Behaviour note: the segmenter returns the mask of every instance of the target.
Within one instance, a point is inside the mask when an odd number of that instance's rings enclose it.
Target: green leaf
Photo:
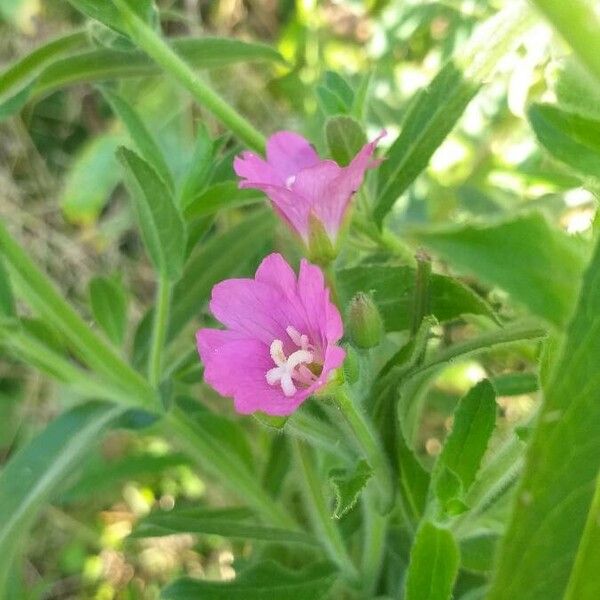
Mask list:
[[[337,519],[341,518],[355,506],[359,498],[362,491],[373,474],[373,469],[366,460],[362,459],[357,463],[352,470],[341,468],[332,469],[329,474],[329,478],[335,493],[335,504],[333,516]]]
[[[470,571],[487,573],[491,571],[494,565],[494,560],[500,536],[497,533],[489,531],[479,531],[475,533],[463,538],[459,540],[461,562],[461,566]]]
[[[258,211],[252,216],[248,215],[239,224],[216,236],[202,246],[196,254],[192,256],[185,268],[181,278],[174,288],[169,334],[171,339],[184,327],[191,318],[198,315],[208,301],[212,287],[224,278],[247,274],[258,258],[264,256],[267,246],[270,242],[273,222],[270,212]]]
[[[463,493],[463,488],[461,480],[456,473],[446,466],[444,465],[438,469],[435,479],[435,493],[442,506],[446,508],[449,502],[461,497]]]
[[[81,31],[65,35],[40,46],[14,63],[0,74],[0,98],[7,94],[14,94],[25,87],[45,65],[49,64],[58,57],[68,53],[86,44],[87,40],[86,33]]]
[[[79,223],[88,224],[95,221],[106,204],[113,190],[120,179],[115,158],[115,152],[122,137],[109,133],[105,133],[95,137],[85,145],[75,158],[69,170],[60,199],[60,205],[67,219]]]
[[[488,380],[483,380],[470,390],[459,402],[454,414],[454,421],[452,429],[446,440],[436,465],[436,469],[447,469],[457,476],[463,491],[467,492],[474,480],[486,450],[495,425],[497,409],[494,388]]]
[[[272,438],[271,444],[269,450],[269,456],[263,472],[263,487],[269,492],[272,497],[277,498],[281,495],[286,477],[292,469],[292,456],[290,442],[287,436],[275,434]]]
[[[241,519],[235,514],[227,511],[195,510],[191,512],[175,510],[167,513],[161,512],[152,513],[139,522],[131,535],[133,538],[156,537],[185,533],[222,536],[233,539],[244,539],[281,544],[291,544],[318,545],[317,541],[311,536],[303,532],[282,529],[246,522],[248,517],[247,512],[242,514]]]
[[[111,1],[85,0],[68,0],[76,9],[88,16],[121,33],[127,34],[127,28],[118,10]],[[154,19],[156,11],[153,0],[127,0],[132,9],[141,18],[145,21],[149,22]]]
[[[594,254],[585,274],[575,313],[568,328],[559,359],[553,364],[551,381],[543,383],[545,397],[528,448],[524,473],[516,494],[512,517],[503,543],[496,575],[489,600],[498,600],[517,595],[520,600],[548,600],[563,598],[570,578],[577,567],[578,546],[588,544],[585,533],[586,517],[593,505],[594,489],[600,467],[600,387],[600,372],[597,368],[600,358],[600,245],[596,244]],[[586,572],[585,577],[597,578],[597,559],[591,572]],[[588,519],[597,519],[597,513],[593,511]]]
[[[347,110],[347,106],[343,99],[336,93],[327,87],[319,84],[316,88],[316,93],[318,102],[322,110],[326,116],[336,115],[345,113]]]
[[[185,255],[186,235],[184,223],[175,205],[172,195],[165,184],[148,163],[132,151],[122,147],[118,150],[118,157],[125,169],[125,181],[133,199],[143,240],[149,255],[157,271],[168,276],[172,280],[177,278],[181,272]]]
[[[558,62],[554,90],[558,104],[565,110],[593,119],[600,119],[600,86],[598,82],[572,54]]]
[[[161,591],[161,600],[189,600],[193,598],[201,598],[205,600],[266,600],[271,599],[316,600],[324,598],[336,579],[336,569],[329,563],[317,563],[301,569],[290,570],[270,561],[263,561],[240,573],[232,582],[214,582],[195,580],[189,578],[179,579]]]
[[[334,71],[325,71],[325,81],[327,88],[339,96],[348,109],[352,106],[354,99],[354,93],[352,89],[345,79],[338,73]]]
[[[396,427],[396,438],[397,457],[399,476],[399,481],[403,500],[408,513],[413,522],[419,522],[425,511],[430,480],[429,474],[423,467],[406,442],[402,428]]]
[[[0,220],[0,253],[4,258],[16,293],[41,317],[51,326],[62,334],[78,357],[95,371],[103,376],[126,392],[121,399],[127,398],[128,405],[141,406],[155,406],[155,394],[147,383],[133,367],[123,361],[110,345],[92,331],[76,311],[64,299],[53,284],[37,267],[22,248],[11,236]]]
[[[347,304],[357,292],[373,292],[373,297],[382,315],[387,331],[397,331],[411,328],[415,291],[416,270],[411,267],[380,264],[361,264],[360,266],[339,270],[337,276],[342,303]],[[433,273],[429,278],[430,306],[431,313],[441,322],[452,320],[469,313],[493,316],[490,307],[470,289],[453,278]]]
[[[131,138],[141,155],[155,170],[171,190],[175,189],[172,175],[161,151],[156,141],[146,126],[132,106],[116,93],[103,88],[102,92],[105,97],[114,111],[123,122],[127,129]]]
[[[415,95],[403,119],[400,134],[387,153],[387,158],[379,168],[378,200],[374,210],[376,222],[381,223],[396,201],[427,165],[431,157],[454,127],[471,100],[476,95],[482,84],[490,78],[499,59],[512,48],[522,30],[528,24],[521,7],[509,7],[481,24],[470,43],[465,45],[463,52],[444,66],[427,86]]]
[[[328,118],[325,125],[325,132],[327,144],[332,157],[340,166],[347,166],[367,141],[366,135],[360,124],[353,118],[349,116],[336,116]]]
[[[574,238],[551,226],[543,215],[536,213],[529,213],[487,225],[464,225],[420,232],[415,236],[419,241],[433,250],[455,267],[475,274],[484,282],[501,287],[511,294],[514,300],[523,304],[533,313],[558,326],[564,325],[572,311],[576,296],[579,278],[585,263],[587,248],[583,240]]]
[[[449,600],[452,596],[452,591],[459,567],[459,550],[452,534],[448,529],[438,527],[429,522],[424,522],[417,533],[411,552],[406,582],[405,595],[406,600]]]
[[[0,473],[0,507],[3,517],[0,521],[0,589],[3,589],[15,553],[21,551],[21,544],[27,540],[27,532],[33,523],[41,508],[59,492],[66,478],[72,474],[86,454],[98,441],[100,434],[123,410],[112,405],[94,402],[79,406],[61,415],[27,445],[12,457]]]
[[[0,317],[16,317],[16,307],[8,274],[4,266],[4,262],[0,256]]]
[[[89,287],[90,302],[94,318],[107,335],[110,340],[118,346],[122,345],[126,331],[127,321],[127,295],[121,283],[112,278],[102,277],[96,277],[91,280]]]
[[[231,181],[227,181],[214,184],[192,199],[186,205],[184,213],[185,219],[189,221],[202,217],[214,214],[223,209],[234,208],[264,202],[265,198],[263,194],[251,189],[239,189],[237,182]]]
[[[31,80],[29,85],[24,87],[22,83],[6,89],[6,97],[12,99],[12,106],[6,106],[10,100],[0,103],[0,114],[3,119],[20,110],[27,101],[34,101],[68,85],[154,75],[159,74],[162,70],[147,56],[138,50],[129,52],[107,49],[96,49],[57,59],[48,64]],[[257,61],[284,62],[281,56],[275,49],[263,44],[246,42],[239,40],[213,37],[193,38],[174,38],[170,43],[179,56],[194,68],[207,69],[216,69],[236,63]]]
[[[187,172],[183,181],[180,187],[179,196],[179,205],[184,211],[195,197],[203,191],[209,180],[218,147],[218,143],[211,139],[204,125],[200,125],[198,132],[194,150],[190,161],[187,167]]]
[[[594,599],[600,597],[600,579],[597,572],[600,556],[600,480],[597,480],[595,494],[588,515],[587,521],[580,541],[576,558],[569,580],[564,600]]]
[[[545,104],[533,104],[528,111],[528,116],[534,131],[539,141],[552,156],[570,167],[585,177],[600,179],[600,121],[588,118],[575,113],[566,112],[555,106]]]

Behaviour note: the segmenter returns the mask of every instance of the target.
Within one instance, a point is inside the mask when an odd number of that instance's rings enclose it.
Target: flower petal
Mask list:
[[[280,253],[272,253],[263,260],[256,271],[255,278],[256,281],[278,288],[287,296],[291,296],[296,294],[297,287],[296,282],[296,276],[293,270]]]
[[[254,153],[246,151],[239,156],[235,156],[233,167],[236,174],[243,179],[238,186],[244,188],[256,188],[260,189],[264,185],[285,185],[285,181],[277,171],[263,159]]]
[[[204,380],[223,396],[233,396],[240,384],[238,373],[249,361],[253,362],[262,354],[268,356],[268,349],[258,341],[245,337],[237,332],[205,328],[198,331],[196,335],[198,351],[204,366]]]
[[[267,161],[285,182],[291,177],[296,176],[299,171],[315,165],[320,162],[320,158],[308,140],[296,133],[288,131],[281,131],[271,136],[267,141],[266,151]]]

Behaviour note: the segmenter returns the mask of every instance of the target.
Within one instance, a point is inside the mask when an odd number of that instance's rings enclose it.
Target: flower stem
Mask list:
[[[228,128],[247,145],[258,152],[263,153],[265,146],[265,138],[259,131],[204,82],[200,79],[189,65],[177,55],[169,45],[140,18],[135,14],[127,4],[126,0],[112,0],[120,12],[126,24],[132,41],[151,57],[160,66],[183,85],[201,105],[208,109],[220,122]]]
[[[355,582],[358,577],[357,571],[349,556],[338,527],[334,522],[323,495],[322,486],[322,481],[315,469],[313,458],[309,447],[302,441],[295,439],[293,441],[295,452],[302,476],[303,491],[307,503],[310,508],[313,524],[329,556],[340,568],[349,580]]]
[[[380,442],[363,412],[350,397],[342,387],[336,394],[335,398],[340,411],[355,434],[357,442],[373,471],[379,497],[378,509],[381,514],[386,514],[391,510],[394,500],[394,488],[391,467]]]
[[[415,255],[417,264],[413,309],[413,316],[411,334],[414,337],[418,331],[424,317],[430,314],[430,292],[429,287],[431,271],[431,259],[424,251],[420,250]]]
[[[149,355],[148,374],[149,381],[152,386],[156,387],[160,381],[162,370],[162,358],[166,337],[168,324],[171,289],[170,280],[162,273],[157,281],[156,300],[154,311],[154,317],[151,346]]]

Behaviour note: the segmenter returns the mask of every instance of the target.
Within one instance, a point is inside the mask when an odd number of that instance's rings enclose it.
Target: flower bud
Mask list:
[[[355,295],[350,304],[348,312],[348,327],[351,339],[356,347],[365,349],[374,347],[378,345],[382,338],[384,330],[382,318],[371,296],[364,293],[360,292]]]

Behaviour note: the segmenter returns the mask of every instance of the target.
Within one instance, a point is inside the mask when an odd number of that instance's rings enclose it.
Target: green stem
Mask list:
[[[600,15],[594,10],[593,3],[582,0],[533,0],[534,4],[539,8],[573,49],[580,59],[600,81]]]
[[[148,374],[150,385],[156,387],[160,381],[162,370],[162,362],[163,350],[165,346],[168,324],[171,289],[170,281],[165,275],[161,274],[157,282],[156,299],[156,303],[154,309],[154,319],[151,346],[149,356]]]
[[[424,318],[430,314],[430,294],[429,287],[431,271],[431,259],[424,251],[420,250],[415,255],[417,266],[415,281],[415,286],[413,310],[413,317],[411,333],[413,337],[416,335]]]
[[[439,352],[432,357],[408,372],[411,377],[443,365],[495,346],[544,338],[548,331],[537,322],[532,323],[526,321],[500,329],[488,332],[467,341],[453,345],[446,349]]]
[[[387,533],[388,517],[380,515],[374,508],[370,501],[368,489],[366,492],[365,500],[363,503],[364,525],[364,537],[362,561],[362,570],[364,582],[364,590],[367,597],[371,598],[375,596],[376,588],[380,574],[386,547],[386,537]]]
[[[357,407],[348,394],[344,389],[340,389],[335,396],[339,409],[355,435],[356,440],[372,469],[379,496],[379,504],[378,508],[382,514],[386,514],[393,507],[394,497],[394,488],[391,468],[382,446],[371,426],[361,409]]]
[[[250,123],[204,82],[199,79],[191,67],[175,53],[171,47],[141,19],[132,11],[125,0],[112,0],[120,12],[126,24],[132,41],[151,57],[160,66],[183,85],[201,105],[205,107],[224,125],[228,128],[247,145],[258,152],[263,153],[265,148],[265,137],[253,127]]]
[[[290,529],[297,529],[298,525],[294,520],[263,488],[259,477],[233,456],[223,450],[217,439],[212,439],[194,425],[193,419],[176,406],[162,421],[163,426],[169,430],[170,436],[180,444],[198,464],[221,482],[230,492],[243,501],[251,508],[266,522],[275,526]]]
[[[310,509],[313,524],[330,558],[338,565],[349,581],[356,582],[358,575],[356,569],[349,556],[339,530],[334,521],[331,513],[323,495],[322,480],[316,471],[310,449],[303,441],[293,440],[295,452],[302,477],[303,494]]]

